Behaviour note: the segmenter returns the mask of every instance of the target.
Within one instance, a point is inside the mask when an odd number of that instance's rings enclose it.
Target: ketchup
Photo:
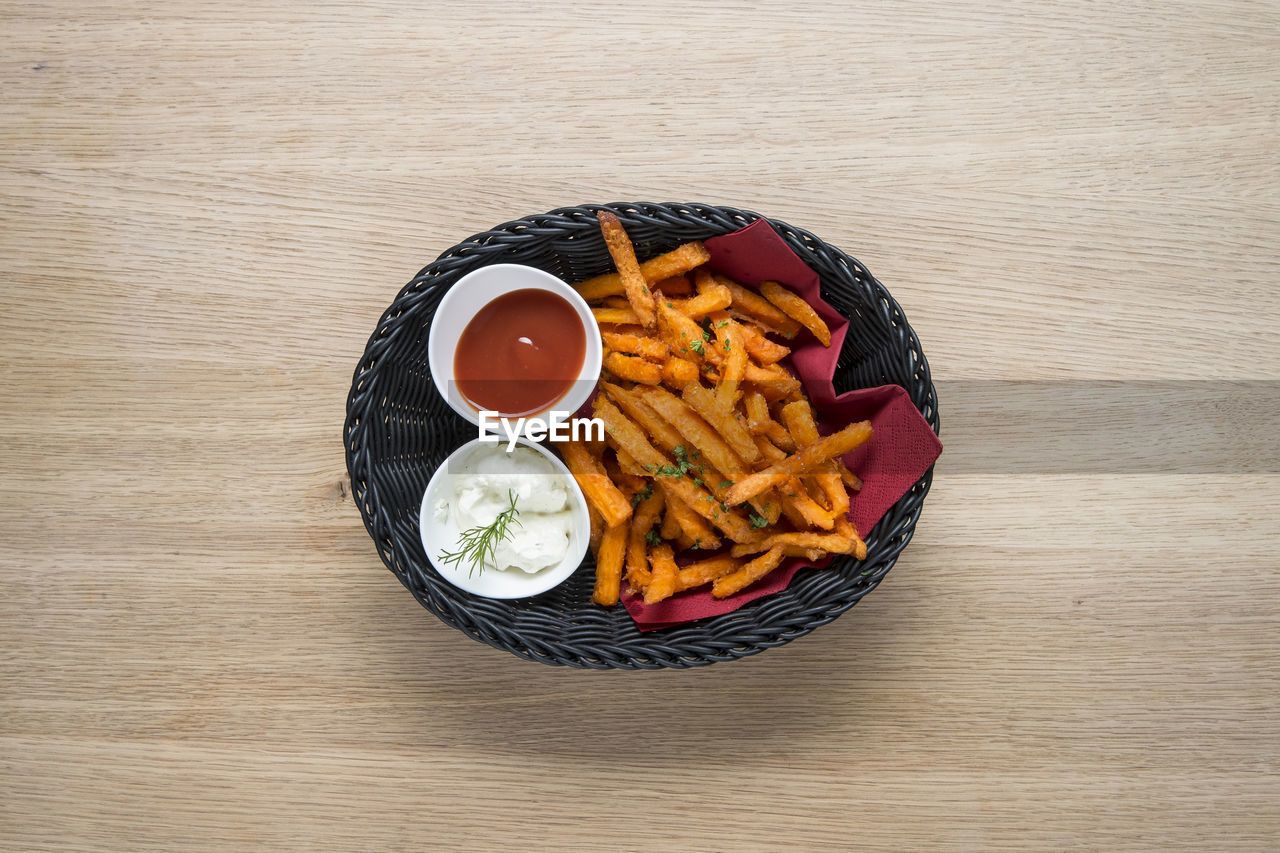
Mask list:
[[[454,356],[454,377],[459,391],[477,409],[495,411],[510,418],[542,412],[564,395],[579,376],[585,359],[586,336],[581,319],[573,306],[558,294],[538,289],[521,289],[500,296],[481,309],[462,331]]]

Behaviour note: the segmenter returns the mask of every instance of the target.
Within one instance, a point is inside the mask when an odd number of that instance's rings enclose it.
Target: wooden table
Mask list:
[[[122,2],[10,5],[4,10],[0,174],[0,442],[7,486],[0,501],[0,846],[14,850],[283,850],[1276,849],[1280,844],[1280,616],[1275,514],[1280,495],[1273,413],[1247,404],[1280,381],[1279,9],[1273,4],[883,3],[839,12],[781,3],[401,4],[274,6]],[[459,239],[508,219],[569,204],[621,200],[703,201],[748,208],[809,229],[861,259],[894,292],[926,347],[942,399],[944,454],[915,539],[883,585],[835,623],[781,649],[701,670],[603,674],[539,667],[473,642],[425,613],[382,565],[350,499],[340,431],[351,372],[380,313],[411,274]],[[1008,418],[1008,383],[1043,380],[1087,395],[1093,381],[1174,380],[1173,397],[1127,431],[1058,415],[1053,401]],[[984,464],[993,448],[1053,441],[1091,459],[1122,435],[1155,447],[1172,416],[1201,464],[1158,463]],[[1171,411],[1216,380],[1251,380],[1202,412]],[[1221,438],[1243,421],[1255,444],[1245,453]]]

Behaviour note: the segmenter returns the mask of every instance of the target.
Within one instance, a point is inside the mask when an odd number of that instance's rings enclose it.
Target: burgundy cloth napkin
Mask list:
[[[837,360],[849,323],[820,296],[818,275],[799,258],[763,219],[738,231],[706,240],[712,268],[746,285],[758,286],[761,281],[774,280],[796,291],[810,303],[831,329],[831,347],[825,347],[805,330],[791,343],[790,367],[804,385],[823,433],[859,420],[871,420],[873,431],[872,439],[843,458],[848,467],[863,480],[863,489],[851,495],[850,519],[864,537],[891,506],[917,482],[942,452],[941,442],[913,404],[905,389],[892,385],[851,391],[836,397],[832,383]],[[624,594],[621,600],[641,631],[648,631],[731,612],[747,603],[785,589],[799,568],[827,565],[830,558],[816,563],[794,557],[751,587],[725,599],[713,599],[709,587],[686,591],[654,605],[645,605],[641,596]]]

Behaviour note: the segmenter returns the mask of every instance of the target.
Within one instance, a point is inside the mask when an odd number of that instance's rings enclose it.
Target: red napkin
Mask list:
[[[917,482],[942,452],[941,442],[900,386],[892,385],[851,391],[837,397],[831,381],[849,322],[819,296],[819,278],[762,219],[738,231],[705,241],[712,268],[746,285],[757,286],[761,281],[774,280],[796,291],[810,303],[831,329],[831,347],[825,347],[803,330],[789,357],[792,369],[804,385],[824,433],[858,420],[870,419],[874,433],[870,441],[844,457],[845,463],[863,480],[863,488],[851,496],[850,520],[864,537],[891,506]],[[829,559],[815,563],[795,557],[749,588],[725,599],[714,599],[708,587],[680,593],[654,605],[646,605],[640,596],[623,594],[622,602],[641,631],[648,631],[731,612],[752,601],[785,589],[799,568],[826,565]]]

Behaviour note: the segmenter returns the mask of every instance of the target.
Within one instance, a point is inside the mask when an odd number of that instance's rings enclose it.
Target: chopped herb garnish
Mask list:
[[[698,339],[694,339],[696,340],[691,341],[689,345],[694,351],[699,354],[703,354],[704,350],[703,341]]]
[[[650,529],[645,535],[645,540],[649,545],[656,546],[661,544],[661,538],[656,530]]]
[[[722,489],[728,488],[734,485],[734,481],[726,479],[721,481],[717,488]]]
[[[730,351],[731,347],[731,340],[728,338],[726,338],[723,343],[723,347],[725,351]]]
[[[749,517],[749,521],[752,528],[758,529],[766,526],[769,524],[768,519],[750,512]]]
[[[633,508],[637,506],[642,502],[650,498],[653,493],[653,482],[648,482],[644,490],[633,495],[631,499],[631,504]]]

